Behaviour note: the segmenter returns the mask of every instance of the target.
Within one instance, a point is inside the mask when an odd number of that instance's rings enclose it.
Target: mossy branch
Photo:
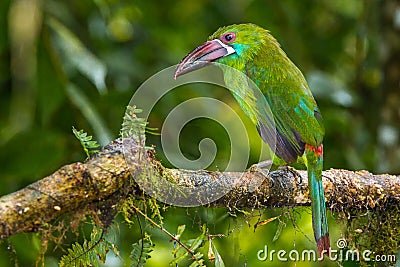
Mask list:
[[[66,213],[83,209],[89,209],[94,205],[116,199],[120,196],[144,194],[137,185],[129,185],[129,192],[126,192],[126,185],[131,183],[131,177],[141,174],[143,166],[149,163],[160,173],[182,186],[195,187],[200,184],[203,186],[216,179],[223,181],[228,184],[240,178],[240,182],[235,184],[232,190],[221,198],[208,205],[213,206],[223,206],[234,209],[252,209],[283,206],[305,206],[310,204],[307,186],[307,175],[305,171],[299,171],[291,169],[283,169],[269,173],[267,178],[263,173],[258,171],[238,172],[228,172],[194,171],[164,168],[153,156],[151,151],[144,152],[143,147],[137,144],[133,139],[129,139],[130,157],[129,161],[131,165],[129,169],[123,151],[126,138],[116,140],[104,148],[98,153],[83,163],[78,162],[62,167],[52,174],[16,192],[0,197],[0,237],[5,238],[20,232],[34,232],[44,228],[53,220]],[[352,171],[336,169],[332,169],[323,172],[323,178],[328,208],[335,211],[373,210],[379,207],[380,212],[391,205],[400,205],[400,176],[384,174],[375,176],[367,171]],[[265,181],[255,190],[251,190],[252,180],[261,178]]]

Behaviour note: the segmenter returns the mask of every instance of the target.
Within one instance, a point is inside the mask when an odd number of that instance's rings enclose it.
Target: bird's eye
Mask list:
[[[222,42],[227,44],[228,43],[232,43],[236,38],[236,34],[232,32],[228,32],[230,33],[227,33],[221,36],[222,38],[221,37],[222,41],[221,39]]]

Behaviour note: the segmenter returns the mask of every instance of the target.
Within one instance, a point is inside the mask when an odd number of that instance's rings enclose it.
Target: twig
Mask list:
[[[132,205],[132,207],[135,211],[141,215],[152,224],[157,228],[161,230],[163,233],[167,234],[170,238],[176,242],[182,247],[191,255],[193,259],[197,261],[197,260],[193,251],[191,251],[189,247],[188,247],[172,234],[163,227],[150,218],[144,213],[139,209],[136,206]]]

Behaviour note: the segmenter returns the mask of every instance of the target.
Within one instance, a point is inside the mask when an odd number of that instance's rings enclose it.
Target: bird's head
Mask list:
[[[216,62],[230,66],[240,70],[242,70],[247,62],[253,60],[254,58],[268,40],[275,42],[277,41],[270,35],[268,31],[254,24],[239,24],[219,28],[216,32],[209,37],[208,41],[196,48],[185,57],[181,61],[177,67],[174,77],[176,78],[184,74],[201,68],[212,62]]]

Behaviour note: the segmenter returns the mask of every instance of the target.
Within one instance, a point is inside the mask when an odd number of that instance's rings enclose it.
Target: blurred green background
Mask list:
[[[325,147],[325,168],[366,169],[372,172],[398,173],[400,169],[399,127],[400,123],[400,3],[394,0],[311,0],[263,1],[253,0],[139,1],[113,0],[73,1],[2,0],[0,6],[0,195],[13,192],[51,173],[67,163],[85,160],[85,155],[70,128],[84,129],[103,145],[118,137],[126,105],[139,85],[160,70],[175,64],[219,27],[233,23],[252,22],[270,30],[290,57],[304,73],[321,109],[326,129]],[[178,225],[186,224],[188,238],[199,233],[201,224],[207,223],[211,233],[229,235],[215,240],[226,266],[289,266],[294,262],[260,262],[255,255],[267,244],[272,249],[313,248],[309,208],[300,208],[290,212],[293,219],[285,219],[286,226],[277,241],[271,242],[279,226],[277,219],[253,232],[253,225],[258,221],[290,211],[278,209],[261,212],[253,211],[251,216],[242,216],[240,212],[233,212],[238,218],[224,209],[198,208],[189,209],[170,208],[165,215],[166,228],[173,233]],[[208,120],[195,120],[184,128],[180,140],[183,154],[194,159],[199,156],[198,141],[205,137],[211,137],[218,146],[218,154],[210,169],[223,166],[230,149],[226,133]],[[172,108],[186,99],[196,96],[212,96],[225,102],[241,113],[227,89],[189,86],[167,96],[150,116],[150,126],[161,128],[163,120]],[[17,261],[20,266],[33,266],[42,242],[37,234],[23,234],[2,242],[0,249],[0,266],[7,266]],[[117,243],[121,251],[121,258],[110,256],[106,266],[122,266],[129,253],[131,245],[141,237],[137,231],[120,224],[117,231]],[[173,244],[160,232],[154,229],[152,236],[157,245],[147,266],[167,266],[172,257]],[[62,247],[51,247],[46,254],[46,266],[54,266],[71,242],[82,239],[66,238]],[[163,157],[159,136],[149,136],[146,143],[156,145],[157,156],[168,166],[168,161]],[[344,228],[331,217],[332,245],[344,232]],[[300,263],[296,266],[321,266],[322,263]],[[249,132],[256,140],[257,134],[250,125]],[[257,158],[256,153],[250,157],[253,164]],[[358,266],[348,262],[344,266]],[[331,267],[337,263],[325,263]],[[297,223],[294,230],[292,220]]]

